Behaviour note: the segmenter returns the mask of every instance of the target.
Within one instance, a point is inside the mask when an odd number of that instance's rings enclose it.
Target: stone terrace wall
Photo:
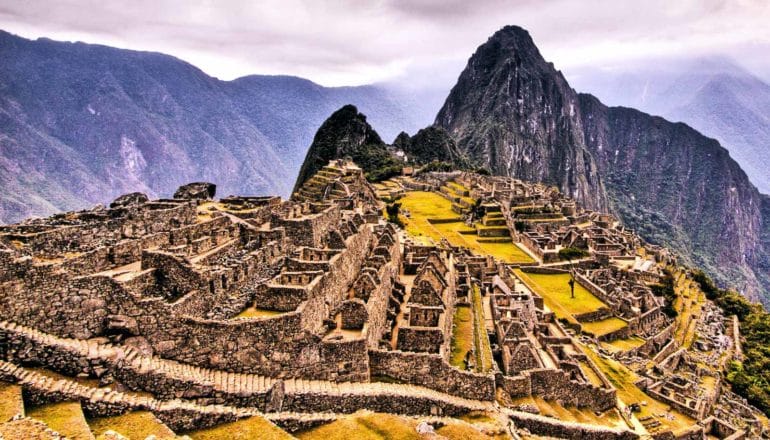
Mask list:
[[[370,350],[369,352],[371,375],[389,377],[405,383],[415,384],[456,396],[469,399],[493,401],[495,397],[495,381],[493,375],[485,375],[462,371],[448,365],[439,355],[431,354],[394,351]]]
[[[608,388],[600,388],[588,383],[578,382],[569,378],[568,374],[561,370],[551,369],[534,369],[522,372],[520,376],[504,377],[500,385],[514,398],[529,396],[537,396],[547,400],[557,400],[568,406],[587,407],[597,411],[605,411],[616,406],[616,390]]]
[[[551,438],[555,438],[575,440],[634,440],[639,438],[637,434],[626,430],[622,431],[598,426],[564,422],[552,418],[521,412],[513,412],[510,416],[517,428],[521,429],[525,429],[534,434]]]

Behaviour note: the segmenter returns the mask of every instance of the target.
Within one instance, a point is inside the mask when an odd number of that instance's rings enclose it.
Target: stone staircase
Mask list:
[[[318,201],[322,199],[324,195],[324,191],[327,186],[343,176],[343,170],[338,168],[327,165],[315,174],[304,183],[293,196],[294,199],[298,201],[305,201],[307,200]]]
[[[164,399],[182,397],[169,391],[184,390],[190,392],[184,397],[222,401],[234,406],[253,406],[256,397],[266,398],[276,385],[282,389],[282,393],[293,406],[314,405],[313,411],[333,411],[338,403],[348,412],[364,408],[369,404],[389,397],[397,407],[399,401],[407,399],[420,403],[425,407],[435,406],[456,412],[494,409],[494,403],[466,399],[415,385],[372,382],[338,382],[298,379],[277,379],[251,374],[246,374],[202,368],[152,356],[147,356],[132,348],[94,341],[61,338],[10,322],[0,320],[0,337],[10,341],[9,347],[22,347],[27,356],[34,354],[31,350],[51,355],[78,365],[98,365],[112,371],[114,377],[127,387],[137,391],[145,391]],[[141,405],[129,396],[129,406]],[[25,360],[41,362],[33,357]]]
[[[176,399],[164,401],[133,392],[115,391],[108,387],[102,388],[91,386],[66,377],[58,378],[18,366],[5,361],[0,361],[0,380],[18,384],[31,394],[38,406],[62,402],[78,402],[90,412],[98,416],[118,414],[131,410],[147,410],[154,414],[174,431],[194,429],[193,422],[211,425],[227,421],[231,421],[260,414],[257,410],[220,405],[206,405]]]

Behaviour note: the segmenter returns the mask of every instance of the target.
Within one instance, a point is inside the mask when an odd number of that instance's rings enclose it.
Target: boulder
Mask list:
[[[110,208],[118,208],[141,204],[149,201],[148,196],[143,193],[137,192],[122,195],[117,198],[110,204]]]
[[[192,199],[203,200],[212,199],[216,193],[216,185],[208,182],[194,182],[179,187],[173,197],[176,199]]]

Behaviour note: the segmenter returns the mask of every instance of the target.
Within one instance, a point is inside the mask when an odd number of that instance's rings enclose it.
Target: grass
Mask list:
[[[70,401],[51,404],[34,407],[27,411],[27,416],[41,421],[46,424],[50,428],[71,440],[90,440],[94,439],[79,402]]]
[[[623,339],[619,339],[608,342],[602,344],[603,346],[611,351],[628,351],[637,348],[641,346],[645,343],[645,340],[637,336],[632,336],[634,337]]]
[[[217,440],[221,439],[236,440],[247,440],[251,439],[272,440],[285,440],[292,439],[292,436],[287,433],[267,420],[259,416],[254,416],[233,422],[222,424],[209,428],[185,433],[194,440]]]
[[[152,435],[159,440],[173,439],[177,438],[173,431],[161,422],[149,411],[133,411],[117,416],[89,419],[88,423],[94,435],[98,436],[104,434],[107,430],[112,430],[117,432],[131,440],[143,440]]]
[[[333,422],[312,429],[307,431],[295,434],[300,440],[323,440],[340,439],[373,440],[418,440],[422,438],[416,431],[417,422],[389,414],[373,413],[362,411],[349,416],[343,417]]]
[[[473,322],[470,306],[459,305],[455,308],[453,331],[451,345],[450,364],[461,369],[466,369],[466,365],[464,361],[467,354],[473,347]]]
[[[6,422],[18,414],[23,414],[24,410],[21,387],[18,385],[0,382],[0,424]]]
[[[471,228],[461,221],[461,217],[451,209],[451,202],[437,193],[420,191],[411,191],[399,200],[402,211],[407,210],[411,213],[409,218],[402,218],[407,233],[417,241],[428,244],[431,240],[438,243],[444,237],[453,245],[465,247],[480,255],[489,255],[508,263],[529,263],[535,261],[524,251],[511,241],[501,243],[479,242],[475,228]],[[431,220],[445,220],[447,219],[457,219],[453,222],[431,222]]]
[[[477,285],[474,284],[472,291],[472,304],[474,316],[473,322],[474,330],[474,341],[476,361],[476,368],[477,372],[485,373],[491,370],[493,366],[493,359],[490,344],[485,325],[483,303],[480,291]]]
[[[620,330],[628,326],[627,322],[617,317],[613,317],[604,320],[592,322],[581,323],[583,331],[589,332],[595,336],[598,337]]]
[[[620,363],[612,359],[601,356],[588,346],[583,349],[617,390],[617,397],[627,405],[639,402],[641,411],[635,414],[636,418],[655,417],[663,426],[676,431],[692,426],[694,420],[672,409],[667,405],[652,398],[634,384],[639,379],[635,374]],[[669,420],[666,415],[671,414],[673,420]]]
[[[515,273],[531,288],[544,299],[544,303],[556,314],[557,318],[563,318],[575,323],[574,315],[592,312],[606,306],[604,303],[578,283],[575,283],[575,298],[571,298],[570,288],[568,282],[570,278],[570,274],[545,274],[525,273],[519,269],[515,269]]]

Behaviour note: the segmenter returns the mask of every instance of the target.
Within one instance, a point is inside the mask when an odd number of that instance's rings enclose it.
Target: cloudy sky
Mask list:
[[[588,66],[610,67],[641,59],[665,56],[687,56],[707,54],[726,54],[766,79],[770,79],[770,0],[508,0],[259,0],[176,1],[160,0],[134,0],[130,2],[103,0],[0,0],[0,28],[29,38],[46,37],[168,53],[181,58],[224,80],[254,73],[300,75],[325,85],[353,85],[384,81],[408,81],[417,84],[451,84],[474,49],[503,24],[517,24],[529,30],[545,57],[567,73]]]

